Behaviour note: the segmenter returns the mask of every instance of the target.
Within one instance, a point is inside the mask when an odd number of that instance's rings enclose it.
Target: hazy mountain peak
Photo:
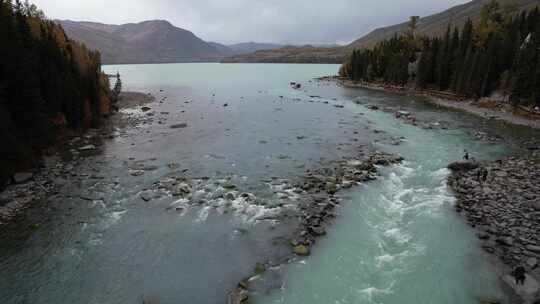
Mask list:
[[[150,20],[137,23],[131,23],[120,25],[109,25],[97,23],[67,21],[60,21],[69,36],[84,43],[90,48],[100,50],[104,63],[152,63],[185,62],[217,61],[226,55],[212,45],[195,36],[192,32],[176,27],[166,20]]]

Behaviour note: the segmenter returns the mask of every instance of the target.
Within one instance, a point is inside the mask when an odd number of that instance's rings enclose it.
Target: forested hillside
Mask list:
[[[508,98],[515,105],[521,104],[536,105],[540,102],[540,13],[538,8],[528,11],[509,11],[500,6],[497,1],[493,1],[482,8],[480,21],[475,25],[470,19],[462,29],[448,25],[446,32],[442,37],[428,38],[416,34],[416,18],[412,18],[407,34],[378,43],[373,49],[355,50],[341,69],[341,74],[354,80],[413,86],[422,89],[426,88],[453,92],[464,96],[477,98],[490,95],[495,91]]]
[[[472,1],[452,7],[442,12],[428,16],[422,17],[418,19],[416,33],[423,36],[434,37],[444,35],[447,26],[449,22],[456,26],[463,27],[468,20],[472,20],[474,24],[479,21],[483,6],[487,4],[492,0],[472,0]],[[408,30],[408,22],[403,23],[375,29],[375,30],[351,43],[348,48],[371,48],[381,41],[392,38],[396,34],[400,35]],[[519,10],[519,11],[531,9],[540,4],[540,0],[498,0],[499,5],[505,10]]]
[[[27,2],[23,4],[18,1],[0,0],[0,72],[0,135],[2,139],[0,165],[0,186],[16,169],[32,166],[35,156],[39,154],[40,149],[54,142],[64,130],[78,130],[99,125],[102,116],[109,113],[110,103],[109,81],[101,70],[100,53],[87,50],[85,46],[70,40],[60,26],[46,19],[41,11]]]

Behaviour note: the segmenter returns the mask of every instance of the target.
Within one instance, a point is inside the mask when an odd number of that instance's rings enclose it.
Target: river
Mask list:
[[[256,263],[278,260],[289,255],[290,247],[282,239],[295,223],[277,214],[294,209],[299,194],[290,187],[290,181],[325,162],[357,154],[361,150],[378,150],[401,155],[406,159],[402,164],[380,169],[380,179],[340,193],[342,203],[335,223],[313,249],[312,255],[269,270],[255,280],[262,284],[250,295],[253,303],[477,303],[481,300],[505,298],[495,270],[479,247],[473,231],[452,211],[453,197],[445,182],[447,164],[461,158],[465,149],[478,159],[493,159],[514,152],[512,144],[493,144],[475,139],[472,133],[493,131],[510,139],[523,132],[459,112],[440,109],[415,98],[364,90],[342,88],[334,82],[317,81],[313,78],[337,73],[339,65],[223,64],[105,65],[107,73],[121,73],[125,90],[152,93],[156,99],[145,112],[139,108],[122,110],[134,123],[128,127],[117,126],[113,136],[105,140],[101,152],[78,161],[72,171],[79,174],[68,180],[58,193],[29,213],[47,215],[37,226],[25,221],[32,229],[15,236],[4,233],[0,237],[0,303],[140,303],[151,298],[162,303],[225,303],[227,294],[239,281],[252,274]],[[194,195],[183,201],[167,192],[167,183],[185,181]],[[396,110],[407,110],[432,127],[428,129],[407,124],[393,115]],[[236,189],[234,197],[223,196],[228,189]],[[302,83],[300,91],[291,87],[290,82]],[[367,105],[375,105],[387,111],[372,111]],[[146,193],[152,199],[141,199]]]

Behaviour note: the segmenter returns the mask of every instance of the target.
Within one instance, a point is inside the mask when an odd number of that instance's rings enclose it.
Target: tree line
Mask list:
[[[101,61],[99,52],[87,50],[85,46],[69,39],[60,25],[46,19],[42,11],[38,10],[36,6],[25,2],[6,0],[0,0],[0,105],[0,136],[3,142],[0,149],[0,183],[18,167],[28,165],[40,149],[55,141],[62,130],[78,130],[99,125],[103,114],[109,113],[110,101],[110,92],[108,78],[101,72]]]
[[[497,92],[506,97],[514,105],[540,105],[540,13],[538,8],[518,13],[514,7],[502,7],[494,0],[483,7],[479,21],[475,23],[469,19],[462,28],[449,24],[444,34],[440,37],[419,37],[415,34],[418,17],[412,17],[407,33],[381,42],[371,49],[354,50],[340,71],[340,75],[356,81],[379,82],[395,85],[413,86],[419,89],[428,89],[452,92],[466,97],[477,98],[485,97]]]

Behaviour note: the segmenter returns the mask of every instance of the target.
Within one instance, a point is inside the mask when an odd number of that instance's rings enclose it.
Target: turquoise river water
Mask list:
[[[251,294],[250,302],[263,304],[434,303],[471,304],[494,299],[505,301],[505,296],[495,270],[479,247],[474,233],[453,210],[454,197],[446,185],[447,164],[461,158],[464,150],[481,159],[494,159],[514,152],[511,141],[523,132],[459,112],[440,109],[416,98],[360,89],[346,89],[333,82],[313,80],[318,77],[338,73],[338,65],[189,64],[105,66],[106,73],[121,73],[125,90],[152,93],[157,100],[147,105],[152,110],[143,113],[139,108],[121,110],[135,123],[128,127],[116,126],[115,136],[104,141],[101,153],[79,161],[73,171],[101,174],[100,180],[81,175],[65,185],[58,194],[46,201],[48,220],[20,238],[0,235],[0,303],[141,303],[146,299],[155,299],[156,303],[227,303],[227,294],[242,279],[253,274],[255,263],[275,260],[288,255],[290,247],[276,241],[294,224],[275,215],[287,208],[294,208],[295,194],[279,186],[324,162],[354,155],[360,150],[378,150],[399,154],[405,158],[405,163],[381,169],[379,179],[343,192],[339,215],[326,236],[317,242],[310,257],[298,258],[268,271],[256,280],[266,283]],[[193,179],[194,194],[204,197],[206,203],[194,206],[169,195],[162,195],[147,203],[139,197],[158,182],[174,176]],[[224,180],[234,183],[240,191],[250,193],[258,204],[239,199],[223,200]],[[399,110],[411,111],[420,121],[438,127],[426,128],[406,124],[393,114]],[[492,132],[507,139],[508,144],[491,144],[474,139],[473,132]],[[152,167],[143,174],[133,174],[134,166]],[[302,90],[291,89],[290,82],[301,82]],[[367,105],[376,105],[386,111],[371,111]],[[186,208],[170,209],[182,203]],[[186,127],[170,128],[184,122]],[[395,145],[396,138],[401,138],[401,144]]]

